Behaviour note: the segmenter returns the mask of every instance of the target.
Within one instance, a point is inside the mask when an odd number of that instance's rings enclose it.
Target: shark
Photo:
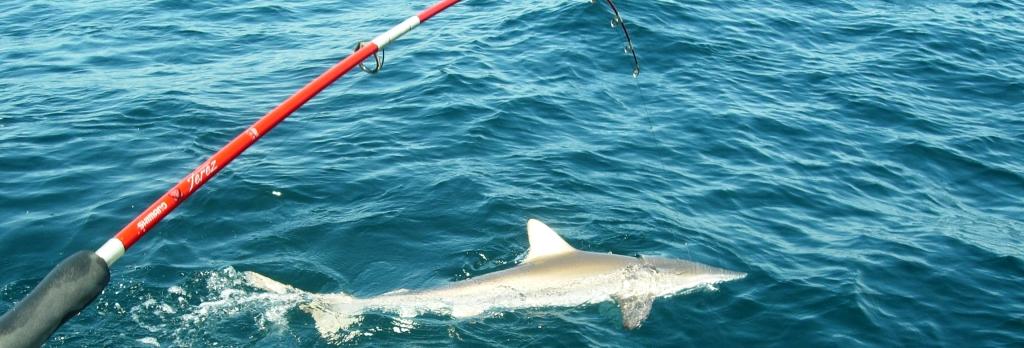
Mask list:
[[[387,313],[409,318],[428,313],[464,318],[502,311],[547,307],[573,307],[612,301],[620,308],[623,328],[637,329],[649,315],[654,299],[671,296],[702,287],[712,288],[719,283],[744,278],[747,274],[722,269],[691,261],[653,256],[628,256],[579,250],[571,246],[550,227],[534,218],[527,221],[529,248],[524,259],[514,267],[430,288],[418,290],[399,289],[376,296],[359,298],[344,293],[312,294],[251,271],[244,272],[244,276],[249,285],[271,293],[299,295],[304,299],[298,307],[312,315],[317,329],[324,337],[330,337],[358,322],[361,315],[367,312]]]

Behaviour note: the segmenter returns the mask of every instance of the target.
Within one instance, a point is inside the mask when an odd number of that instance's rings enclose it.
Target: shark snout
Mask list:
[[[725,282],[744,278],[747,274],[743,272],[739,272],[705,265],[701,265],[703,269],[698,272],[700,274],[711,283]]]
[[[718,272],[712,274],[713,277],[717,278],[718,281],[721,282],[736,280],[744,278],[747,274],[742,272],[738,272],[727,270],[722,269],[718,269]]]
[[[747,275],[746,273],[733,271],[695,262],[684,260],[659,257],[643,257],[645,262],[653,266],[662,274],[671,277],[678,277],[681,281],[690,283],[691,282],[707,284],[713,284],[735,280],[743,278]]]

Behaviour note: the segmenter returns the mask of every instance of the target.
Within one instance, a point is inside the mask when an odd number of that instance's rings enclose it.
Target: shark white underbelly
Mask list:
[[[688,261],[656,257],[633,257],[576,250],[570,246],[550,228],[537,220],[530,220],[528,224],[530,250],[522,263],[512,268],[424,290],[399,290],[372,297],[358,298],[343,294],[310,294],[310,301],[301,306],[304,311],[311,313],[321,334],[328,338],[356,322],[359,315],[367,311],[393,313],[403,317],[413,317],[427,312],[462,317],[470,317],[489,312],[545,307],[569,307],[611,301],[615,301],[621,307],[624,328],[638,328],[648,314],[654,299],[679,293],[686,290],[741,278],[743,274]],[[277,293],[305,293],[253,272],[246,272],[246,277],[253,286]]]

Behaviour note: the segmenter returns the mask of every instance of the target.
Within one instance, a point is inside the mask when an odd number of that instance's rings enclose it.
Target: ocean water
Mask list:
[[[635,42],[642,70],[637,80],[607,5],[585,1],[477,1],[459,3],[388,47],[382,73],[350,73],[297,112],[196,193],[115,265],[109,289],[52,337],[48,346],[529,346],[1024,347],[1024,1],[618,1]],[[6,311],[63,258],[78,250],[96,248],[184,175],[277,103],[363,42],[429,5],[429,1],[363,2],[181,1],[25,1],[0,2],[0,256],[0,311]],[[340,340],[324,340],[294,302],[247,288],[238,273],[255,270],[309,291],[368,295],[433,286],[512,267],[526,252],[525,222],[530,217],[546,221],[579,249],[684,258],[750,274],[739,281],[655,301],[650,318],[637,331],[622,330],[613,304],[516,311],[465,319],[431,315],[410,320],[372,313]]]

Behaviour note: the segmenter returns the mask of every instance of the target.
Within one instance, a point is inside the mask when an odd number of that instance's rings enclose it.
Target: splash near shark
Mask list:
[[[277,294],[302,294],[307,300],[299,307],[313,316],[317,330],[326,338],[337,337],[339,331],[358,323],[363,312],[379,312],[411,317],[427,313],[447,315],[456,318],[472,317],[496,312],[545,307],[571,307],[613,301],[620,307],[623,328],[632,329],[639,328],[649,314],[655,299],[742,278],[747,274],[684,260],[646,256],[634,257],[578,250],[569,245],[560,235],[539,220],[530,219],[527,224],[529,251],[521,263],[512,268],[432,288],[417,290],[400,289],[372,297],[358,298],[343,293],[327,294],[312,294],[253,272],[244,272],[249,285]]]

